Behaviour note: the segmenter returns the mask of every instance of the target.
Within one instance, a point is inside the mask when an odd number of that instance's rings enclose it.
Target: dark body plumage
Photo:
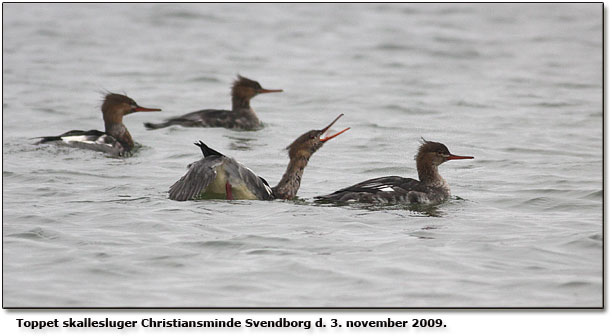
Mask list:
[[[169,192],[169,199],[181,201],[204,198],[233,199],[256,199],[260,200],[283,199],[293,199],[296,195],[301,183],[301,178],[310,157],[327,141],[348,130],[348,128],[331,136],[321,138],[329,128],[338,120],[339,116],[328,126],[321,130],[312,130],[300,136],[291,144],[287,148],[289,152],[290,161],[285,172],[277,186],[271,188],[266,181],[244,165],[231,158],[224,155],[200,142],[195,144],[201,148],[204,158],[189,165],[187,173],[171,186]]]
[[[438,188],[421,184],[418,180],[396,176],[387,176],[385,177],[374,178],[337,191],[328,195],[316,197],[317,199],[344,202],[348,202],[353,201],[369,203],[417,203],[438,202],[443,201],[446,197],[446,188]],[[423,197],[428,194],[438,196],[434,198]],[[443,192],[435,192],[439,190]]]
[[[136,112],[161,111],[160,109],[145,108],[140,106],[132,99],[124,95],[113,93],[108,93],[105,98],[101,108],[105,125],[105,132],[94,130],[85,131],[79,130],[72,130],[64,133],[58,136],[48,136],[40,137],[38,144],[47,143],[54,143],[68,146],[105,152],[115,156],[126,156],[134,147],[134,142],[127,128],[122,121],[124,116]]]
[[[144,123],[145,127],[150,130],[162,128],[174,125],[178,125],[186,127],[221,127],[233,129],[254,130],[261,128],[261,122],[253,110],[250,106],[250,100],[257,95],[263,93],[282,92],[282,90],[271,90],[265,89],[257,82],[241,76],[238,76],[232,87],[232,110],[207,109],[193,112],[169,119],[161,123]]]
[[[399,203],[438,203],[447,199],[450,195],[450,189],[447,183],[438,173],[438,166],[448,160],[465,159],[473,159],[473,157],[452,155],[444,144],[424,140],[416,157],[419,180],[397,176],[388,176],[371,179],[337,191],[331,194],[315,197],[319,201],[347,202],[382,203],[394,204]]]

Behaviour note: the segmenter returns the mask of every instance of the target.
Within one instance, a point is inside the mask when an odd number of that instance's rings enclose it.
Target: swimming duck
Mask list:
[[[72,130],[57,136],[42,136],[37,144],[48,143],[55,143],[75,147],[105,152],[115,156],[125,156],[129,154],[134,147],[134,142],[127,128],[123,123],[123,116],[136,112],[144,112],[161,111],[161,109],[155,108],[147,108],[139,106],[133,99],[125,95],[114,93],[109,93],[105,97],[101,108],[105,125],[105,131],[91,130],[87,131],[77,130]]]
[[[173,200],[182,201],[201,198],[216,198],[232,200],[237,199],[256,199],[261,200],[284,199],[294,199],[300,186],[302,175],[310,157],[328,141],[345,132],[348,128],[331,135],[325,134],[342,115],[341,113],[332,123],[320,130],[311,130],[301,135],[287,147],[290,160],[285,172],[277,186],[272,187],[262,178],[256,175],[253,171],[234,159],[224,155],[200,142],[195,144],[202,149],[203,158],[189,165],[187,173],[171,186],[169,192],[169,198]]]
[[[422,143],[415,157],[419,180],[397,176],[388,176],[371,179],[339,190],[327,195],[314,197],[318,201],[348,202],[383,203],[438,203],[450,198],[450,187],[438,172],[438,165],[451,160],[468,159],[473,159],[473,156],[461,156],[452,154],[444,144],[422,139]]]
[[[233,129],[254,130],[261,128],[261,122],[250,105],[250,100],[257,95],[267,93],[281,92],[284,90],[278,89],[265,89],[256,81],[238,75],[232,87],[231,93],[232,99],[232,110],[228,110],[206,109],[171,118],[161,123],[144,123],[145,127],[150,130],[158,129],[174,125],[178,125],[186,127],[221,127]]]

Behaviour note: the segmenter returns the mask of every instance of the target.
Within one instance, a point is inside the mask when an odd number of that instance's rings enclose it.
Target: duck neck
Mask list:
[[[432,186],[443,186],[447,183],[438,172],[438,166],[432,163],[428,162],[417,162],[417,168],[419,179],[423,183]]]
[[[233,95],[232,98],[232,111],[243,110],[252,110],[250,106],[250,98],[243,97],[239,95]]]
[[[310,155],[300,155],[291,159],[284,174],[280,181],[276,186],[272,188],[276,199],[291,199],[295,198],[300,186],[302,175],[310,157]]]
[[[131,135],[126,127],[122,122],[122,118],[108,118],[104,115],[105,123],[105,132],[113,137],[123,146],[126,151],[130,151],[134,146],[134,142]]]

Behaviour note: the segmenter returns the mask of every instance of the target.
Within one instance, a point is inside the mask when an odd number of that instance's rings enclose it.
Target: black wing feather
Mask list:
[[[327,195],[321,196],[317,196],[316,199],[334,201],[344,201],[353,200],[367,202],[375,201],[377,198],[390,200],[399,196],[405,195],[412,191],[421,192],[425,192],[426,190],[419,181],[409,178],[405,178],[398,176],[386,176],[367,180],[351,186],[344,188]],[[387,188],[392,188],[394,192],[383,190]]]
[[[220,156],[224,156],[223,154],[209,147],[204,143],[200,140],[199,142],[193,143],[197,146],[200,147],[204,157],[213,156],[211,155]]]

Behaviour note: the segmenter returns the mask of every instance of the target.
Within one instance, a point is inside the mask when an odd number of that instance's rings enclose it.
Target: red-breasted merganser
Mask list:
[[[473,156],[460,156],[452,154],[444,144],[423,139],[422,143],[416,156],[417,168],[419,180],[397,176],[388,176],[371,179],[337,191],[331,194],[315,197],[319,201],[352,202],[381,203],[439,203],[450,197],[450,189],[447,183],[438,172],[438,166],[446,161],[462,159],[473,159]]]
[[[287,147],[290,160],[285,173],[276,187],[270,187],[264,179],[258,176],[251,170],[235,160],[220,153],[200,142],[195,144],[201,148],[204,158],[189,165],[189,169],[183,177],[170,187],[169,198],[173,200],[182,201],[193,199],[211,198],[228,199],[256,199],[261,200],[284,199],[293,199],[296,195],[300,186],[302,175],[310,157],[329,140],[341,134],[350,128],[345,129],[332,135],[324,135],[330,128],[342,115],[342,114],[326,127],[320,130],[312,130],[303,134]]]
[[[105,152],[117,156],[125,156],[134,148],[134,142],[128,130],[122,121],[124,116],[136,112],[146,112],[161,111],[161,109],[155,108],[147,108],[139,106],[133,99],[124,95],[113,93],[108,93],[105,98],[101,108],[105,125],[105,132],[94,130],[85,131],[79,130],[75,130],[69,131],[58,136],[43,136],[37,144],[53,142],[59,144]]]
[[[223,110],[209,109],[192,112],[184,115],[168,119],[164,122],[160,123],[144,123],[145,127],[150,130],[162,128],[174,125],[178,125],[186,127],[221,127],[233,129],[254,130],[261,128],[262,124],[253,110],[250,106],[250,100],[258,94],[278,92],[284,92],[280,89],[265,89],[256,81],[238,75],[238,77],[233,84],[231,92],[232,100],[232,110]]]

